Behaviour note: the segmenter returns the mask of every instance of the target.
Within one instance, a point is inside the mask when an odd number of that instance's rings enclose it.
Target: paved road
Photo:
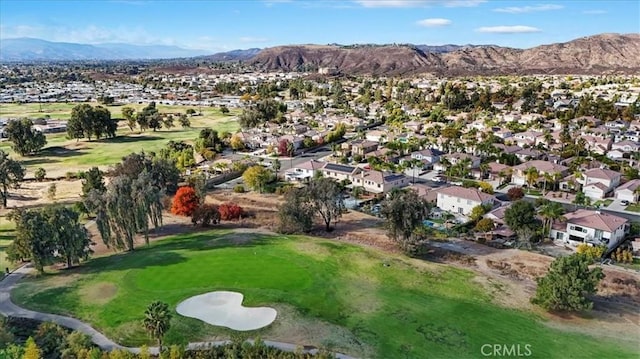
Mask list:
[[[92,327],[88,324],[74,318],[46,313],[33,311],[17,306],[11,301],[10,294],[20,280],[32,270],[31,265],[24,265],[5,277],[0,282],[0,315],[34,319],[40,321],[49,321],[71,329],[76,330],[89,335],[94,343],[103,350],[109,351],[117,349],[121,349],[136,353],[140,353],[140,348],[124,347],[112,341]],[[263,341],[268,346],[274,347],[284,351],[295,352],[300,346],[295,344],[270,341]],[[230,341],[214,341],[212,342],[203,342],[189,343],[187,347],[190,350],[228,344]],[[315,354],[318,350],[312,347],[306,347],[301,351],[305,353]],[[336,358],[341,359],[356,359],[340,353],[335,353]],[[158,354],[158,347],[150,347],[149,352],[154,355]]]

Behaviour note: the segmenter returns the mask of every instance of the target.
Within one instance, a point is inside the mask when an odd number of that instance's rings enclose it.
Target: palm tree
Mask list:
[[[546,171],[543,175],[544,182],[544,186],[543,187],[545,192],[547,192],[548,191],[547,186],[549,183],[553,182],[553,177],[550,173],[546,173]]]
[[[547,235],[550,231],[553,224],[556,220],[561,220],[564,218],[563,215],[565,211],[563,206],[557,202],[549,202],[542,207],[539,213],[545,220],[543,224],[543,234]]]
[[[479,169],[481,173],[481,179],[484,179],[485,177],[488,173],[490,168],[488,163],[482,163],[479,165]]]
[[[530,194],[530,190],[532,186],[536,183],[539,177],[539,173],[536,167],[529,167],[525,172],[526,176],[526,180],[528,184],[528,191]]]
[[[280,160],[276,158],[276,159],[273,160],[272,163],[276,178],[276,182],[278,178],[278,174],[281,168],[281,164]]]
[[[155,301],[150,304],[145,311],[145,317],[143,323],[145,328],[152,338],[157,340],[159,349],[159,352],[162,352],[162,339],[170,327],[170,323],[172,315],[167,304],[159,301]]]

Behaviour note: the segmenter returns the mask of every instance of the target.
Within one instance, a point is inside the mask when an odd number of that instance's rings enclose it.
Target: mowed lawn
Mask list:
[[[202,107],[202,115],[189,117],[192,127],[184,129],[180,127],[176,118],[174,128],[155,131],[148,130],[142,133],[130,131],[123,122],[119,123],[118,137],[111,139],[106,139],[89,141],[85,140],[68,140],[65,134],[47,134],[47,145],[41,152],[34,156],[23,157],[16,154],[11,150],[11,145],[8,141],[0,142],[0,149],[9,152],[12,157],[23,162],[27,169],[27,176],[32,176],[34,171],[41,166],[50,174],[60,176],[67,172],[73,172],[87,169],[94,166],[106,167],[119,162],[125,156],[133,152],[147,152],[158,151],[165,146],[168,140],[193,142],[198,135],[201,129],[208,127],[215,129],[220,133],[226,131],[233,133],[239,129],[236,116],[240,113],[236,110],[226,115],[221,114],[218,108]],[[38,104],[1,104],[0,109],[0,117],[37,117],[46,114],[50,114],[52,118],[68,118],[72,108],[78,104],[47,104],[44,108],[55,109],[48,112],[38,113]],[[158,105],[159,112],[169,113],[185,113],[188,108],[200,109],[196,107]],[[113,118],[121,117],[121,106],[109,106]],[[144,105],[129,105],[139,109]]]
[[[269,305],[283,310],[271,326],[248,334],[267,338],[283,331],[283,326],[293,326],[292,337],[305,338],[305,333],[314,331],[311,323],[326,323],[333,327],[313,343],[360,357],[393,358],[478,358],[483,344],[530,344],[533,358],[638,358],[633,348],[605,339],[551,329],[535,314],[501,307],[494,304],[489,294],[475,282],[471,272],[443,265],[410,259],[348,244],[298,236],[283,237],[257,236],[247,242],[247,234],[237,235],[218,230],[208,232],[175,236],[128,253],[96,258],[76,269],[32,278],[21,284],[11,295],[16,302],[33,309],[71,315],[88,321],[122,344],[137,345],[150,342],[140,325],[146,305],[155,300],[166,301],[173,309],[181,301],[191,296],[215,290],[232,290],[244,293],[246,306]],[[168,343],[181,343],[229,336],[232,331],[204,324],[198,320],[181,317],[175,313],[171,329],[166,338]],[[286,308],[291,308],[306,326],[297,328]]]

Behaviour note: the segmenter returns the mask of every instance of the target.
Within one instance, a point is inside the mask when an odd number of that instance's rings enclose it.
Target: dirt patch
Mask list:
[[[51,185],[55,183],[56,189],[55,202],[66,203],[76,202],[80,199],[82,184],[80,180],[73,180],[71,181],[63,180],[57,181],[31,182],[23,182],[19,189],[10,189],[7,203],[8,209],[17,208],[27,208],[47,204],[52,202],[48,197],[48,190]],[[3,214],[9,210],[2,209],[0,214]]]
[[[116,296],[118,288],[112,283],[108,282],[100,282],[85,286],[80,290],[80,297],[84,302],[92,304],[103,305],[107,303]]]
[[[149,241],[151,242],[166,238],[168,236],[184,233],[194,232],[201,229],[192,225],[188,217],[177,216],[165,211],[163,214],[163,225],[156,229],[152,229],[149,235]],[[107,247],[102,240],[97,228],[95,221],[91,221],[86,226],[92,241],[94,244],[90,247],[94,252],[93,257],[112,254],[118,251]],[[135,246],[141,246],[145,245],[145,240],[143,235],[138,235],[135,239]]]

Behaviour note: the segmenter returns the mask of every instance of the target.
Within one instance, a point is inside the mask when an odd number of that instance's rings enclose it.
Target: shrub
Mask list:
[[[244,213],[243,208],[234,203],[222,203],[218,208],[220,215],[220,220],[236,220],[242,217]]]
[[[577,248],[578,253],[586,255],[589,259],[593,261],[594,260],[600,259],[606,250],[606,246],[591,246],[585,243],[581,243]]]
[[[198,196],[193,188],[188,186],[184,186],[179,188],[174,197],[173,202],[171,208],[171,213],[178,215],[187,216],[191,216],[198,206],[199,202]]]
[[[40,167],[41,168],[36,169],[34,175],[35,179],[38,181],[42,181],[45,179],[46,175],[46,171],[45,169]]]
[[[76,178],[77,177],[77,173],[69,171],[70,172],[66,172],[65,177],[66,180],[69,181],[70,181]]]
[[[203,204],[195,209],[191,216],[191,220],[194,225],[199,225],[204,227],[208,226],[212,224],[218,224],[220,220],[220,213],[218,207],[212,204]]]
[[[237,193],[245,193],[245,189],[243,185],[236,185],[233,189],[234,192]]]

